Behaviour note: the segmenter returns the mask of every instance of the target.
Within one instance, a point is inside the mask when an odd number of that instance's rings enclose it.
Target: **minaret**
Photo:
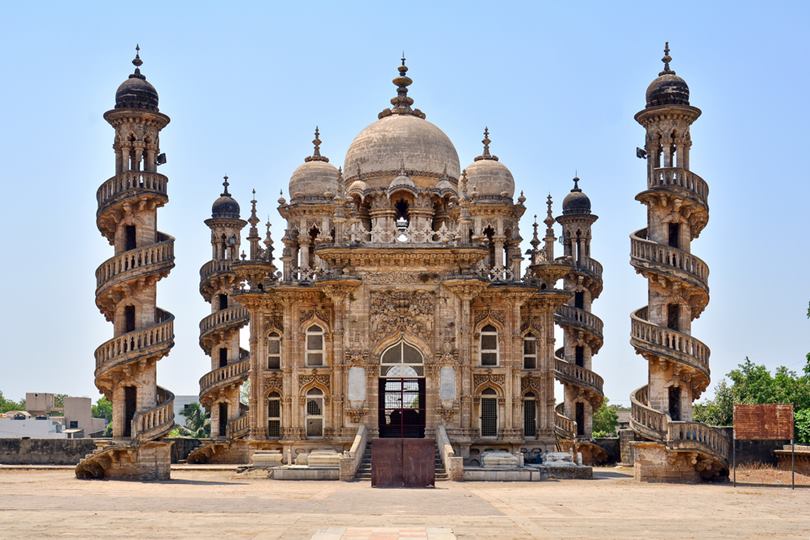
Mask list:
[[[564,333],[564,347],[557,351],[557,367],[558,377],[564,385],[564,415],[576,422],[576,438],[591,439],[593,411],[601,404],[603,397],[603,379],[592,370],[592,358],[603,345],[603,322],[591,312],[591,304],[602,292],[602,267],[591,255],[591,227],[598,217],[591,212],[591,202],[579,186],[580,179],[576,175],[573,179],[574,186],[563,201],[563,211],[556,221],[562,225],[562,239],[565,255],[571,263],[571,270],[564,278],[564,289],[574,294],[569,302],[558,310],[556,320]]]
[[[664,68],[646,91],[646,107],[634,117],[646,130],[645,147],[647,162],[647,188],[635,197],[647,207],[647,227],[631,234],[631,265],[648,280],[648,304],[631,314],[631,345],[648,361],[648,384],[631,394],[632,409],[631,426],[638,436],[648,440],[664,442],[667,449],[676,444],[679,450],[694,449],[699,459],[691,461],[701,470],[721,468],[727,452],[725,438],[706,425],[692,423],[692,404],[709,385],[709,348],[692,336],[691,322],[702,313],[709,301],[708,265],[691,253],[691,243],[706,226],[708,219],[708,184],[690,169],[690,125],[702,114],[699,109],[690,105],[688,85],[670,67],[671,59],[667,43],[663,60]]]
[[[157,361],[169,354],[174,342],[173,315],[157,307],[157,282],[168,274],[174,266],[174,238],[157,230],[157,209],[168,202],[167,177],[157,172],[157,167],[166,160],[159,147],[159,134],[171,119],[158,110],[158,93],[141,72],[142,61],[137,46],[133,73],[117,89],[115,108],[106,112],[103,117],[114,129],[115,174],[97,190],[97,227],[114,248],[114,255],[97,269],[96,304],[107,320],[113,323],[113,337],[96,349],[95,384],[113,403],[113,437],[119,448],[128,444],[138,448],[125,460],[136,460],[127,469],[117,457],[102,458],[103,453],[93,454],[77,465],[77,477],[99,477],[168,478],[168,445],[158,448],[162,443],[151,445],[155,450],[150,463],[141,462],[141,454],[151,442],[165,435],[173,427],[173,394],[157,385]],[[116,450],[105,450],[110,455]]]
[[[248,222],[241,219],[239,203],[229,193],[229,177],[224,176],[223,191],[213,204],[211,218],[204,221],[211,231],[212,259],[200,269],[200,291],[205,301],[211,303],[211,314],[200,321],[200,346],[210,358],[211,370],[200,379],[200,403],[208,409],[211,416],[211,437],[215,439],[233,436],[228,429],[228,422],[240,417],[240,388],[249,375],[248,351],[240,347],[240,329],[249,322],[248,311],[231,298],[231,292],[236,283],[236,278],[231,265],[238,260],[241,242],[241,232]],[[203,460],[196,456],[192,459],[198,462]]]

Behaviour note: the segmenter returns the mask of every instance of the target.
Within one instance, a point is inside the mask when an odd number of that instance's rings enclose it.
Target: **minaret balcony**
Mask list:
[[[201,320],[199,325],[200,335],[200,345],[208,354],[215,342],[227,332],[239,329],[249,322],[249,314],[247,309],[241,305],[237,305],[216,311]]]
[[[109,207],[120,202],[125,199],[145,195],[153,195],[163,199],[163,204],[169,199],[167,190],[168,178],[164,175],[155,172],[127,171],[115,175],[103,183],[97,190],[98,214],[102,214]]]
[[[165,274],[174,267],[174,238],[166,235],[167,239],[150,245],[126,251],[110,258],[100,265],[96,271],[97,289],[95,294],[100,295],[107,289],[116,284],[121,284],[146,275],[161,273]]]
[[[654,168],[648,178],[647,188],[651,190],[662,188],[669,189],[673,188],[686,192],[694,199],[704,206],[708,206],[708,200],[709,188],[707,182],[703,180],[700,176],[684,168],[676,167],[665,167],[663,168]]]

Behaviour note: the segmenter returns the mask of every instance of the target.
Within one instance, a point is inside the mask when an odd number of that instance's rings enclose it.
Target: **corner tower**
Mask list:
[[[592,420],[594,410],[599,407],[603,399],[603,379],[592,370],[592,357],[597,354],[603,343],[603,322],[591,312],[592,302],[601,294],[603,286],[601,264],[591,257],[592,226],[598,218],[591,210],[591,201],[579,186],[580,178],[574,177],[574,186],[563,201],[563,213],[555,220],[562,225],[562,241],[564,248],[564,256],[571,262],[571,269],[564,279],[564,290],[574,294],[572,298],[556,312],[555,321],[564,331],[564,347],[556,351],[556,377],[564,384],[564,415],[576,422],[574,439],[590,439],[592,435]]]
[[[156,306],[157,282],[168,274],[174,266],[174,238],[157,230],[157,210],[168,202],[167,177],[157,172],[157,166],[165,160],[159,149],[159,133],[171,120],[158,110],[158,93],[141,72],[142,61],[136,46],[135,71],[117,88],[115,108],[104,113],[104,118],[114,129],[115,174],[101,185],[97,192],[97,227],[114,248],[114,255],[97,268],[96,304],[106,319],[112,323],[114,336],[96,349],[95,384],[113,403],[113,442],[100,448],[79,463],[75,474],[80,478],[164,479],[169,477],[170,444],[158,441],[174,426],[173,394],[157,385],[157,362],[169,353],[174,344],[173,315]]]
[[[728,441],[721,431],[692,421],[692,404],[710,383],[709,348],[692,335],[691,323],[703,312],[709,301],[708,265],[691,253],[691,242],[698,237],[708,222],[708,184],[690,169],[690,126],[701,114],[701,110],[690,105],[688,85],[670,67],[669,47],[667,43],[663,60],[664,68],[646,90],[646,107],[634,117],[646,129],[647,188],[636,196],[636,200],[647,206],[648,226],[631,235],[631,265],[648,280],[648,304],[631,314],[631,345],[648,361],[648,384],[632,393],[631,427],[642,439],[656,443],[652,445],[637,443],[636,462],[636,477],[643,480],[694,479],[698,476],[712,476],[727,469]],[[660,462],[668,472],[660,478],[661,470],[647,464]]]
[[[211,438],[220,440],[236,438],[237,434],[229,426],[229,422],[236,419],[243,413],[240,403],[240,388],[249,375],[249,351],[240,348],[240,329],[249,322],[247,310],[231,298],[231,292],[237,282],[231,266],[238,259],[241,243],[241,231],[248,223],[240,217],[240,206],[228,191],[229,183],[225,175],[222,192],[212,205],[211,217],[204,222],[210,230],[212,251],[211,260],[205,263],[200,270],[200,293],[211,306],[211,313],[200,321],[199,345],[210,358],[210,371],[200,379],[200,403],[208,409],[211,419]],[[192,462],[215,461],[215,453],[221,453],[222,445],[204,445],[188,457]]]

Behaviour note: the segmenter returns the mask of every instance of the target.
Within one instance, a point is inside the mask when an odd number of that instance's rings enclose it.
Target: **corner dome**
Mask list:
[[[407,174],[404,168],[404,164],[402,164],[400,171],[397,177],[392,180],[388,187],[387,192],[389,197],[398,191],[404,190],[416,195],[418,190],[415,184]]]
[[[316,126],[313,142],[314,147],[312,155],[305,158],[304,163],[294,170],[291,176],[288,188],[292,202],[300,197],[313,198],[327,198],[327,193],[333,195],[337,193],[339,172],[337,168],[329,163],[329,159],[320,154],[320,145],[319,130]]]
[[[574,177],[574,187],[564,199],[562,205],[563,211],[563,215],[582,215],[591,213],[591,202],[587,195],[578,187],[578,182],[581,180],[577,177]]]
[[[646,108],[667,105],[689,105],[690,92],[687,83],[672,70],[669,65],[672,59],[669,55],[670,50],[667,42],[664,49],[665,55],[662,59],[664,63],[664,70],[660,72],[658,77],[651,82],[646,91]]]
[[[137,109],[158,112],[159,97],[157,92],[153,85],[146,80],[145,76],[141,74],[140,67],[143,63],[139,56],[139,47],[136,46],[136,55],[132,62],[136,67],[133,74],[116,89],[115,104],[115,109]]]
[[[228,191],[228,176],[225,176],[223,184],[224,188],[223,193],[214,202],[212,206],[212,218],[240,219],[240,207],[237,201],[231,197],[231,195]]]
[[[465,169],[467,176],[469,192],[476,192],[479,197],[514,197],[515,183],[511,172],[504,164],[500,162],[498,157],[490,153],[489,146],[490,142],[488,129],[485,128],[483,141],[484,146],[482,155],[477,156],[472,164]]]

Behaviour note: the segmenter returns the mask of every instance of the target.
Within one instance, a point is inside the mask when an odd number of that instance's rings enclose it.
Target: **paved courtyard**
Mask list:
[[[75,480],[70,470],[0,470],[0,489],[5,497],[0,509],[0,538],[63,537],[147,538],[168,537],[191,538],[378,539],[415,538],[442,540],[476,538],[619,538],[810,537],[810,488],[796,488],[743,486],[733,489],[728,485],[644,485],[613,469],[598,470],[595,481],[549,481],[538,483],[440,483],[434,490],[373,489],[366,483],[314,482],[288,482],[242,478],[227,470],[194,470],[188,468],[171,472],[174,480],[162,483],[139,483]]]

